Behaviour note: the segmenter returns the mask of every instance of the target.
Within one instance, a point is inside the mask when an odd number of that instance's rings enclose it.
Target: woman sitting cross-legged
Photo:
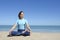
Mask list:
[[[25,18],[24,20],[24,12],[22,11],[20,11],[18,15],[18,19],[19,18],[17,21],[10,30],[9,33],[8,37],[9,36],[17,36],[21,35],[26,36],[30,36],[31,34],[31,30],[29,26],[28,22]],[[17,27],[18,27],[18,30],[16,31],[13,30]],[[26,25],[26,29],[25,27]]]

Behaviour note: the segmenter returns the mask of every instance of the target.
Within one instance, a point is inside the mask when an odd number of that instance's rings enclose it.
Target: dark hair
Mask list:
[[[18,18],[21,19],[21,17],[20,16],[23,11],[20,11],[18,15]]]

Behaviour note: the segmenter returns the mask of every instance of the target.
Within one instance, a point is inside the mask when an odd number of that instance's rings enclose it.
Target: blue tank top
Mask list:
[[[28,24],[28,21],[27,20],[23,18],[24,19],[18,19],[16,23],[18,27],[18,29],[25,29],[25,24]]]

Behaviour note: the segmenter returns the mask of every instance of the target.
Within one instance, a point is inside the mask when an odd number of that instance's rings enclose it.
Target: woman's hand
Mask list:
[[[11,35],[11,32],[13,31],[9,31],[9,35]]]
[[[17,25],[15,23],[11,29],[10,28],[9,34],[11,34],[11,32],[15,29]]]
[[[21,32],[23,33],[27,32],[25,31]]]

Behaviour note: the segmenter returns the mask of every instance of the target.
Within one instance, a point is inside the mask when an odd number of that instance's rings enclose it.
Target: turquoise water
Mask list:
[[[45,26],[41,25],[43,26],[39,25],[41,26],[37,25],[32,25],[30,26],[33,32],[60,32],[60,26],[50,26],[52,25],[48,26],[48,25]],[[12,25],[0,25],[0,31],[9,31],[11,29]],[[18,28],[14,29],[17,30],[17,29]]]

